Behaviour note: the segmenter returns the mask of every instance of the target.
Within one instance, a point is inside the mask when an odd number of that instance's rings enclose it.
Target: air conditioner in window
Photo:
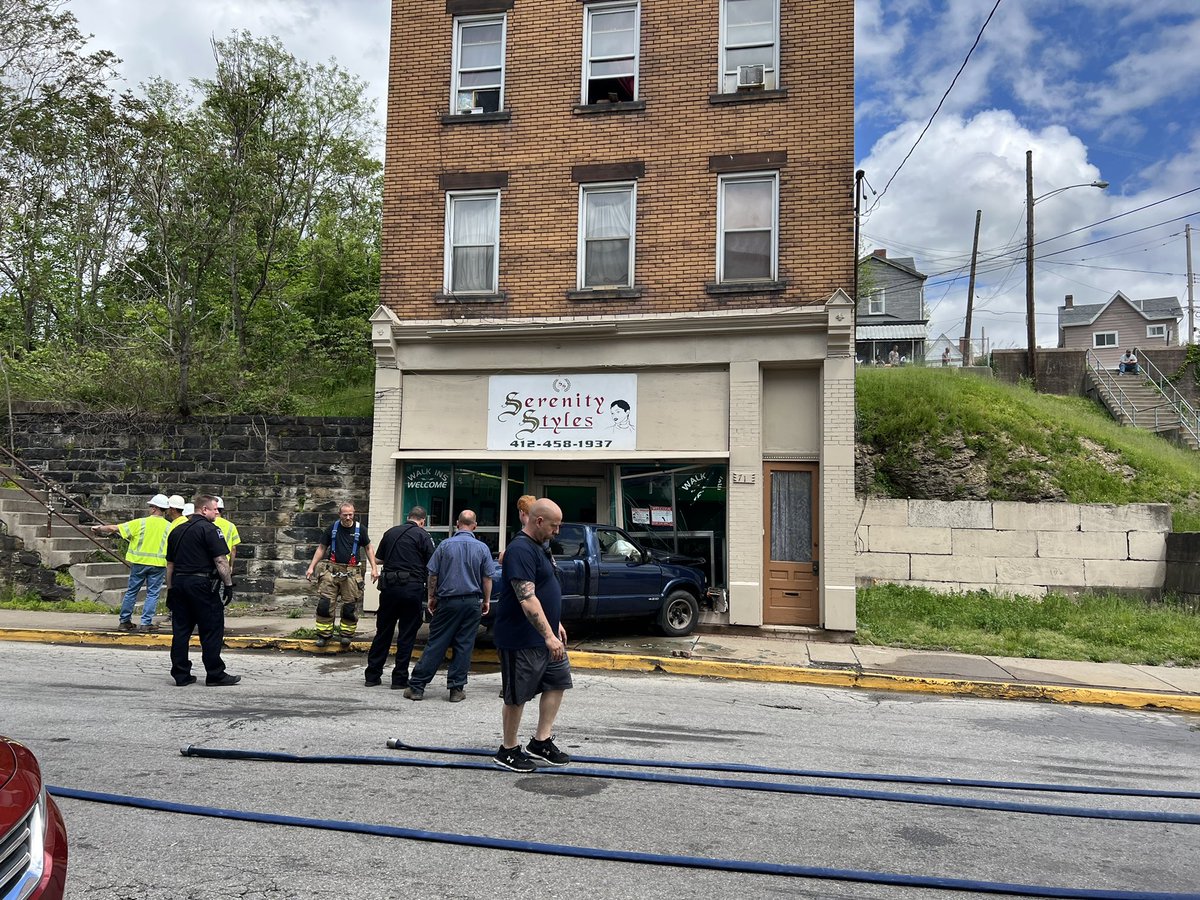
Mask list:
[[[765,83],[765,69],[764,65],[740,65],[737,70],[737,86],[739,90],[744,89],[763,88]]]

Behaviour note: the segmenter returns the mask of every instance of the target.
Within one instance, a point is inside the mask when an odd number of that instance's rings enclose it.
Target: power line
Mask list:
[[[878,206],[893,181],[917,147],[931,126],[936,116],[942,107],[980,42],[984,32],[1003,0],[996,0],[994,7],[988,15],[975,40],[947,89],[938,103],[925,127],[873,203],[867,213]]]

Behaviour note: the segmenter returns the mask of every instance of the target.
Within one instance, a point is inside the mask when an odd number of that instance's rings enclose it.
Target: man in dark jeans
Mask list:
[[[207,686],[230,686],[238,683],[241,677],[228,674],[220,654],[224,625],[224,607],[233,600],[233,584],[228,559],[229,550],[220,531],[213,523],[218,511],[216,497],[208,495],[197,495],[194,501],[195,512],[186,523],[172,530],[168,536],[166,551],[166,584],[169,589],[168,606],[172,614],[171,673],[177,686],[188,686],[198,679],[191,674],[188,646],[192,632],[198,628]]]
[[[478,518],[472,510],[465,509],[457,516],[457,533],[439,545],[428,565],[428,607],[433,615],[427,643],[421,658],[413,670],[409,686],[403,694],[408,700],[422,700],[425,688],[434,676],[448,649],[453,647],[453,658],[447,670],[448,700],[460,703],[464,698],[471,658],[481,617],[489,611],[492,586],[492,558],[488,546],[474,536]]]
[[[407,522],[390,528],[380,540],[377,557],[383,567],[379,581],[380,597],[376,633],[368,653],[364,685],[371,687],[380,685],[382,673],[395,634],[396,656],[390,684],[393,689],[407,688],[409,680],[409,664],[416,635],[421,624],[425,590],[426,566],[434,552],[434,543],[424,528],[427,519],[425,509],[415,505],[409,513]]]

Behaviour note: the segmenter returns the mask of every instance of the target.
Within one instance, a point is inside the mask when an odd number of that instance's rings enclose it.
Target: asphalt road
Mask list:
[[[231,671],[246,676],[236,688],[173,687],[164,652],[0,643],[0,731],[32,746],[51,785],[211,806],[590,847],[1016,883],[1127,890],[1196,891],[1200,825],[1107,821],[547,774],[526,777],[505,771],[216,761],[181,757],[181,745],[329,754],[394,755],[383,746],[390,736],[421,744],[495,749],[499,742],[498,674],[474,673],[465,703],[448,704],[441,675],[416,704],[392,690],[362,687],[361,655],[327,658],[242,653],[226,657]],[[640,675],[579,674],[559,716],[558,743],[576,754],[1167,789],[1200,790],[1200,716]],[[414,896],[456,898],[658,897],[945,898],[945,891],[591,860],[188,816],[63,799],[71,852],[68,898],[207,898],[386,900]],[[727,777],[1072,806],[1200,813],[1200,801],[1045,794],[731,775]],[[409,753],[412,758],[447,761],[461,758]]]

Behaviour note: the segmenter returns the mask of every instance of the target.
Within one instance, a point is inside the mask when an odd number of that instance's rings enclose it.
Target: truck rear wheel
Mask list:
[[[670,593],[660,610],[658,618],[658,626],[667,636],[686,636],[694,630],[699,621],[699,605],[695,598],[686,591],[681,590]]]

